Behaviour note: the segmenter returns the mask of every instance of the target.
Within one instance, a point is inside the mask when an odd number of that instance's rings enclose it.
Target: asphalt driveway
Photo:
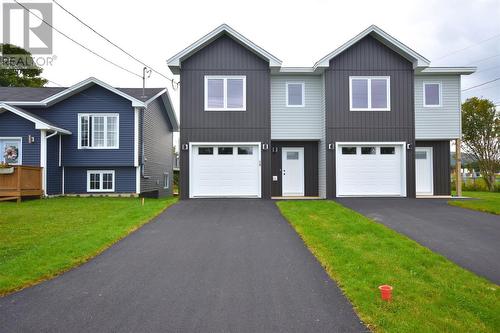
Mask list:
[[[156,219],[93,260],[52,280],[0,299],[0,327],[3,332],[38,331],[63,332],[114,332],[118,331],[139,332],[179,331],[186,332],[357,332],[366,331],[347,300],[303,244],[301,240],[279,213],[273,202],[264,200],[214,200],[182,201],[170,208]]]
[[[443,255],[457,264],[486,278],[497,284],[500,284],[500,217],[495,215],[447,205],[447,200],[441,199],[415,199],[393,198],[343,198],[336,200],[342,204],[363,214],[411,238],[432,250]]]

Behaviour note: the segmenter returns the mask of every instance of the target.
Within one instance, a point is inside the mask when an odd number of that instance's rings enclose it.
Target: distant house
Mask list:
[[[0,87],[0,160],[15,165],[39,166],[43,168],[42,185],[45,195],[80,194],[125,194],[155,196],[163,196],[172,194],[173,152],[173,132],[178,130],[178,123],[167,90],[163,88],[149,88],[144,90],[136,88],[115,88],[95,78],[90,78],[67,88],[26,88]]]

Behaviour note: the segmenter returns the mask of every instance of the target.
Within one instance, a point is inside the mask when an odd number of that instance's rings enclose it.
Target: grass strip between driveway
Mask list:
[[[448,204],[459,207],[469,209],[485,212],[493,214],[500,215],[500,192],[479,192],[467,191],[462,193],[463,196],[468,197],[474,198],[477,200],[465,199],[457,199],[448,201]]]
[[[277,203],[280,210],[304,241],[307,246],[325,268],[330,277],[335,280],[353,305],[359,316],[370,329],[379,332],[500,332],[500,300],[498,286],[462,268],[402,235],[370,219],[335,202],[326,201],[282,201]],[[392,303],[381,301],[378,285],[389,284],[394,287]]]
[[[169,206],[176,202],[177,198],[145,199],[145,205],[141,206],[139,198],[95,197],[62,197],[49,199],[26,201],[19,204],[4,202],[0,203],[0,296],[32,285],[60,274],[91,259],[156,216]]]

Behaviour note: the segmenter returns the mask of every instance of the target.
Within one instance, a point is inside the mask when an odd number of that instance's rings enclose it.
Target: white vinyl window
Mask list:
[[[304,82],[287,82],[286,85],[286,106],[289,107],[304,107],[305,105],[304,98],[305,100],[305,86]]]
[[[246,76],[205,76],[204,81],[204,89],[205,111],[246,111]]]
[[[87,192],[115,192],[115,170],[87,170]]]
[[[424,82],[423,85],[424,107],[441,107],[441,83],[437,82]]]
[[[22,165],[22,137],[0,137],[0,162],[4,162],[8,164],[15,165]]]
[[[78,149],[119,149],[119,114],[98,114],[78,114]]]
[[[365,77],[351,76],[349,79],[349,86],[350,108],[351,111],[390,111],[390,77],[380,77],[376,76],[370,77]]]

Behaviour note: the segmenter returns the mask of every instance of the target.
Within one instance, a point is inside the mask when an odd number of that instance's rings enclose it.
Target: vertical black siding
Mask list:
[[[415,145],[414,116],[414,71],[411,63],[372,37],[367,36],[351,47],[330,61],[330,66],[325,73],[326,105],[326,139],[328,143],[347,141],[403,141]],[[349,76],[390,76],[390,95],[391,111],[349,111]],[[335,175],[335,152],[327,149],[327,197],[332,198],[336,196]],[[407,194],[410,198],[415,196],[414,150],[407,150],[406,157]]]
[[[271,152],[271,176],[278,176],[278,181],[272,181],[271,190],[272,188],[272,196],[282,196],[282,147],[304,147],[304,174],[305,190],[304,192],[305,196],[318,196],[318,141],[272,141],[272,148],[277,148],[277,152]]]
[[[434,195],[451,195],[450,174],[450,141],[417,141],[416,144],[417,147],[433,147],[433,181]]]
[[[144,144],[144,174],[145,178],[141,176],[141,193],[155,192],[160,196],[172,195],[173,175],[173,139],[172,126],[169,121],[163,104],[160,97],[158,98],[150,104],[146,110],[142,111],[141,122],[142,123],[143,137],[144,142],[139,143],[140,145]],[[168,189],[164,189],[164,183],[163,178],[166,171],[169,175],[169,185]]]
[[[270,76],[268,63],[251,52],[226,35],[223,35],[181,63],[180,116],[180,145],[192,142],[255,142],[270,143]],[[204,75],[224,75],[246,75],[246,111],[204,111]],[[181,198],[189,198],[189,151],[180,150],[180,192]],[[270,150],[262,152],[262,198],[270,198]]]

